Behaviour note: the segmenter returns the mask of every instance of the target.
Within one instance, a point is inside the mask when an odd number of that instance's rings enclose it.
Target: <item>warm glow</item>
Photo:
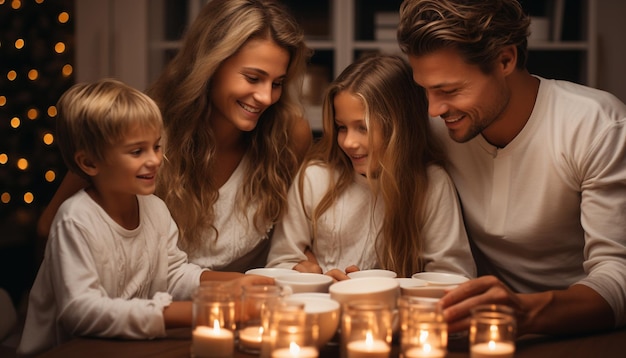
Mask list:
[[[66,23],[69,19],[69,14],[66,12],[61,12],[58,16],[58,21],[61,23]]]
[[[0,164],[6,164],[8,161],[8,155],[4,153],[0,153]]]
[[[27,115],[30,120],[34,120],[38,117],[39,113],[37,109],[33,108],[32,108],[28,110]]]
[[[57,110],[55,106],[51,106],[49,107],[47,112],[49,117],[55,117],[57,114]]]
[[[19,9],[21,6],[21,1],[17,0],[13,0],[11,5],[13,9]]]
[[[15,80],[17,76],[17,72],[13,70],[10,70],[7,74],[7,79],[8,77],[9,81],[11,81]]]
[[[4,96],[0,96],[0,106],[2,106],[6,105],[6,97]]]
[[[34,200],[34,195],[30,192],[26,192],[24,195],[24,202],[28,204],[32,203]]]
[[[367,347],[372,347],[374,343],[373,336],[370,330],[366,334],[366,336],[365,343]]]
[[[56,173],[52,170],[48,170],[47,172],[46,170],[45,177],[46,181],[51,182],[53,182],[56,178]]]
[[[63,76],[68,77],[73,73],[73,67],[69,64],[67,64],[63,66],[62,71]]]
[[[19,158],[17,162],[17,167],[21,170],[25,170],[27,169],[29,165],[28,161],[24,158]]]
[[[14,128],[18,128],[20,126],[21,122],[19,118],[17,117],[13,117],[11,120],[11,127]]]
[[[15,41],[15,48],[17,49],[21,49],[23,48],[25,43],[24,40],[20,38]]]
[[[292,355],[297,356],[300,351],[300,349],[299,345],[294,342],[290,342],[289,351]]]
[[[9,193],[5,192],[0,196],[0,201],[1,199],[2,203],[9,203],[11,199],[11,195]]]
[[[38,4],[41,4],[45,1],[43,0],[36,0],[34,1]]]
[[[43,137],[43,142],[47,145],[51,145],[54,141],[54,136],[50,133],[45,133]]]
[[[65,44],[63,42],[59,42],[54,46],[55,52],[56,52],[60,54],[64,52],[65,50]]]
[[[31,69],[28,73],[28,78],[31,80],[35,80],[37,79],[39,75],[37,70],[35,69]]]

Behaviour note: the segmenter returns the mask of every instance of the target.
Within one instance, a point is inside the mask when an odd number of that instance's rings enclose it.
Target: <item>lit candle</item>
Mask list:
[[[385,342],[381,340],[377,340],[373,339],[372,335],[369,331],[366,335],[366,339],[364,340],[353,341],[348,343],[347,348],[348,358],[389,358],[390,349],[389,345]]]
[[[299,347],[296,343],[291,342],[289,348],[283,348],[277,349],[272,352],[272,358],[318,358],[318,352],[316,348],[310,347]]]
[[[471,346],[471,358],[510,358],[514,357],[515,347],[513,343],[505,342],[500,342],[490,341],[487,343],[481,343],[475,344]]]
[[[438,348],[433,347],[427,343],[420,347],[414,347],[410,348],[404,353],[404,357],[409,358],[442,358],[446,356],[446,351]]]
[[[192,347],[192,353],[194,357],[211,358],[232,357],[234,349],[234,335],[230,330],[220,327],[218,320],[215,320],[213,329],[207,326],[198,326],[193,330]]]
[[[252,349],[260,349],[261,347],[263,332],[263,327],[259,326],[251,326],[243,329],[239,331],[239,339],[241,344],[246,347]]]

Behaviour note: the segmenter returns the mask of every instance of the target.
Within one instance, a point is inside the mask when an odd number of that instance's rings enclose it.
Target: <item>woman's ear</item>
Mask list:
[[[90,176],[94,176],[98,174],[98,167],[95,160],[94,160],[84,151],[80,150],[75,154],[74,159],[76,163],[83,172]]]

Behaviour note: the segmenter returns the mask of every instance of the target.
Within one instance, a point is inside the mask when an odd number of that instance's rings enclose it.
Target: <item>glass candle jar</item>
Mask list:
[[[516,326],[516,321],[513,309],[507,306],[494,304],[478,306],[471,310],[470,329],[470,358],[509,358],[513,357],[515,350]]]
[[[230,284],[222,282],[208,282],[206,281],[201,283],[193,294],[192,313],[192,337],[191,356],[197,358],[219,358],[232,357],[234,349],[234,332],[236,327],[235,318],[235,296]]]

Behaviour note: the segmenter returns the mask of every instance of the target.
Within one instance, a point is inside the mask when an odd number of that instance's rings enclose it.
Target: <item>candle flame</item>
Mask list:
[[[491,340],[488,342],[488,346],[489,350],[494,350],[495,348],[496,343],[492,340]]]
[[[490,333],[490,340],[493,341],[499,340],[499,330],[497,325],[490,325],[490,329],[489,327]]]
[[[215,318],[213,328],[214,332],[219,333],[221,328],[220,325],[219,321],[216,319]]]
[[[289,350],[291,354],[298,354],[300,352],[300,348],[299,345],[294,342],[290,342],[290,345]]]
[[[372,331],[367,331],[366,336],[365,343],[366,341],[366,346],[370,347],[373,346],[374,342],[372,333],[370,332]]]
[[[429,343],[425,343],[423,346],[423,351],[427,353],[430,353],[432,349],[431,345]]]
[[[428,341],[428,338],[429,334],[428,330],[420,330],[419,337],[419,343],[424,343]]]

